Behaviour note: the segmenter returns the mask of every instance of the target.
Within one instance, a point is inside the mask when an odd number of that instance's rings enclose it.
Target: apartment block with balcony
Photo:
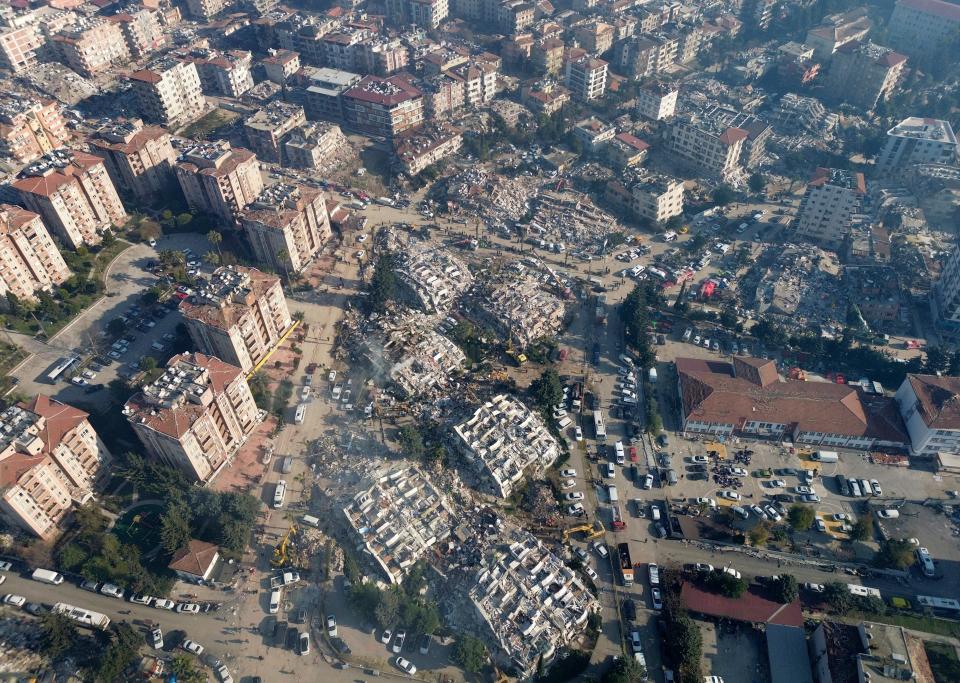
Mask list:
[[[670,125],[669,146],[674,153],[706,175],[717,177],[726,182],[734,182],[743,174],[740,162],[743,145],[748,136],[747,131],[733,127],[727,127],[714,120],[693,115],[678,116]]]
[[[293,324],[283,293],[279,277],[267,274],[253,268],[228,266],[217,269],[206,284],[188,299],[181,303],[180,309],[185,318],[190,336],[197,348],[237,366],[248,372],[268,357]]]
[[[152,458],[177,469],[198,482],[208,483],[227,465],[259,423],[259,412],[241,368],[203,353],[184,353],[171,357],[162,376],[144,387],[125,404],[123,412],[147,452]]]
[[[930,301],[932,316],[940,333],[955,340],[960,334],[960,248],[954,248],[944,262],[938,279],[932,288]]]
[[[75,71],[86,77],[91,78],[106,72],[116,66],[130,62],[130,55],[123,32],[118,24],[104,19],[81,19],[65,30],[54,36],[52,40],[66,64]]]
[[[299,55],[296,51],[280,49],[281,50],[271,50],[269,56],[260,60],[269,81],[279,84],[283,84],[300,69],[301,64]]]
[[[57,103],[51,100],[35,100],[11,94],[6,96],[0,96],[0,155],[21,163],[30,162],[55,149],[65,146],[71,137]]]
[[[306,124],[306,116],[304,110],[300,105],[279,101],[275,101],[270,103],[263,109],[256,112],[244,122],[244,131],[251,148],[261,159],[278,163],[282,160],[282,144],[284,140],[290,133]]]
[[[0,204],[0,296],[4,296],[9,292],[21,299],[33,300],[37,291],[51,291],[69,278],[71,273],[39,215],[14,205]]]
[[[22,16],[12,17],[0,28],[0,68],[4,68],[14,73],[20,73],[38,64],[38,52],[42,50],[45,42],[45,38],[36,24]]]
[[[196,66],[192,63],[183,62],[169,57],[164,57],[144,69],[129,75],[136,96],[140,114],[145,120],[170,126],[184,124],[199,118],[205,111],[207,107]]]
[[[144,7],[138,8],[134,4],[125,10],[110,16],[106,19],[120,27],[129,53],[135,59],[141,59],[148,56],[164,46],[166,41],[159,18],[159,12]]]
[[[673,217],[682,215],[684,202],[684,182],[671,176],[643,171],[626,171],[624,178],[610,180],[605,191],[605,198],[628,209],[637,217],[656,225],[661,225]]]
[[[536,71],[541,75],[559,76],[563,70],[563,61],[565,46],[563,40],[556,38],[545,38],[534,43],[531,49],[531,60]]]
[[[565,83],[573,98],[582,101],[593,101],[602,98],[605,93],[608,73],[608,63],[603,60],[584,54],[574,57],[568,54],[565,70]]]
[[[174,51],[170,54],[175,58],[195,65],[200,81],[203,93],[234,98],[238,98],[251,89],[254,84],[251,72],[252,64],[252,53],[244,50],[230,50],[222,51],[204,47],[196,47]]]
[[[99,244],[103,232],[109,228],[122,226],[127,221],[127,215],[102,158],[84,152],[59,149],[43,156],[24,169],[11,185],[27,208],[39,214],[48,228],[69,248],[76,249],[83,245]]]
[[[102,126],[88,141],[90,147],[104,158],[109,173],[116,187],[131,194],[140,200],[148,202],[175,186],[175,178],[173,168],[178,156],[171,143],[171,136],[166,129],[156,126],[145,126],[140,119],[120,119]]]
[[[175,165],[175,174],[189,205],[194,208],[217,216],[230,224],[244,207],[256,199],[264,187],[258,159],[254,153],[242,148],[232,148],[227,141],[197,143],[181,149],[181,154]]]
[[[274,270],[288,275],[301,272],[312,262],[332,235],[324,194],[321,190],[306,186],[279,183],[269,187],[241,214],[240,223],[256,259]]]
[[[543,80],[524,85],[521,89],[521,102],[536,113],[540,113],[549,116],[560,110],[572,97],[569,89],[550,79]]]
[[[0,513],[11,523],[42,539],[49,540],[59,534],[59,527],[75,505],[84,503],[93,497],[95,488],[105,475],[112,457],[90,424],[87,413],[43,395],[37,395],[34,399],[9,407],[0,414]]]
[[[615,30],[612,25],[599,21],[594,21],[579,27],[574,30],[574,35],[582,48],[596,54],[602,54],[611,49],[615,38]]]
[[[823,248],[836,249],[843,243],[850,231],[854,215],[858,212],[862,199],[867,192],[863,174],[838,169],[818,168],[809,183],[797,215],[796,224],[796,234],[813,242]]]
[[[880,101],[889,99],[900,82],[907,60],[905,56],[885,47],[869,42],[854,41],[841,46],[836,52],[826,77],[825,88],[828,98],[838,102],[846,102],[871,112]]]
[[[305,91],[303,95],[305,111],[308,117],[312,120],[345,121],[345,111],[343,95],[360,82],[362,76],[352,72],[326,68],[317,68],[309,67],[301,70],[297,78],[303,85]]]
[[[909,54],[921,55],[933,54],[955,37],[960,29],[960,5],[942,0],[897,0],[888,25],[890,41],[893,45]]]
[[[207,21],[223,11],[230,6],[234,4],[232,0],[185,0],[185,5],[189,15],[193,18],[201,20]]]
[[[463,139],[461,130],[452,126],[441,124],[429,124],[421,128],[410,130],[398,136],[394,143],[394,153],[398,162],[404,173],[411,177],[415,176],[433,164],[454,153],[461,148]]]
[[[400,74],[386,79],[368,75],[342,95],[345,116],[347,124],[367,134],[376,135],[391,139],[403,132],[422,124],[424,120],[424,105],[422,92],[412,84],[406,75]]]
[[[658,121],[672,117],[675,113],[679,89],[674,85],[660,82],[656,82],[638,89],[636,98],[637,110],[645,118]]]
[[[470,60],[445,72],[450,78],[461,81],[464,85],[464,101],[469,106],[477,106],[492,101],[497,94],[498,78],[498,71],[494,65],[478,60]]]
[[[887,132],[887,141],[876,163],[878,174],[892,175],[903,171],[912,164],[933,164],[956,165],[960,156],[957,140],[949,121],[915,117],[908,117]]]

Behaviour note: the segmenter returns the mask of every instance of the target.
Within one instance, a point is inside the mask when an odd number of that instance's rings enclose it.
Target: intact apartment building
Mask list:
[[[299,54],[296,51],[280,49],[281,50],[271,50],[269,56],[261,60],[261,62],[268,80],[278,84],[283,84],[299,70],[301,65]]]
[[[145,126],[141,119],[119,119],[105,125],[95,132],[88,141],[89,146],[103,157],[110,175],[116,187],[131,194],[141,201],[147,202],[176,186],[173,168],[178,156],[171,143],[171,137],[167,129],[157,126]]]
[[[240,97],[254,86],[251,70],[252,64],[252,55],[249,51],[239,50],[229,50],[223,51],[200,47],[192,49],[178,50],[171,53],[172,57],[195,65],[200,80],[202,91],[206,94],[236,98]]]
[[[264,108],[257,111],[244,122],[244,131],[251,148],[258,156],[258,158],[278,163],[282,160],[283,140],[293,131],[305,125],[307,121],[303,106],[278,100],[270,103]]]
[[[0,68],[4,68],[14,73],[20,73],[38,64],[38,54],[43,48],[46,38],[41,32],[36,20],[37,14],[33,13],[16,15],[11,12],[8,16],[0,17]]]
[[[603,60],[585,54],[568,60],[565,67],[565,83],[573,98],[582,101],[592,101],[602,98],[605,94],[608,72],[608,63]]]
[[[215,477],[230,461],[259,423],[259,412],[242,370],[217,358],[200,353],[184,353],[171,357],[163,374],[151,384],[146,385],[125,404],[123,412],[150,457],[179,470],[192,479],[204,483]]]
[[[5,296],[9,291],[21,299],[33,300],[37,291],[51,291],[69,278],[71,273],[39,215],[14,205],[0,204],[0,296]]]
[[[888,139],[877,161],[877,173],[891,175],[903,172],[910,164],[936,164],[955,165],[959,159],[957,139],[948,121],[928,118],[908,117],[887,132]]]
[[[123,32],[118,24],[101,18],[82,19],[52,38],[53,43],[68,66],[83,76],[91,78],[130,61],[130,55]]]
[[[386,3],[387,19],[396,24],[412,24],[430,29],[437,29],[449,14],[449,0],[390,0]]]
[[[465,458],[486,480],[491,494],[507,499],[527,474],[537,476],[557,458],[560,452],[559,446],[537,413],[531,410],[517,399],[506,394],[498,394],[477,408],[470,417],[453,427],[453,443]]]
[[[43,156],[24,169],[12,185],[26,208],[40,215],[46,225],[68,248],[75,249],[82,245],[94,245],[100,243],[102,233],[109,228],[122,226],[126,221],[127,215],[102,158],[84,152],[60,149]]]
[[[145,7],[138,9],[133,4],[129,9],[105,18],[120,27],[129,53],[134,59],[141,59],[148,56],[165,45],[166,41],[157,12]]]
[[[940,453],[960,454],[960,378],[932,375],[908,374],[894,396],[910,437],[911,454],[915,456],[934,458]]]
[[[960,7],[955,3],[942,0],[898,0],[888,24],[891,43],[909,54],[920,54],[933,52],[955,37],[960,29]]]
[[[656,121],[667,119],[673,116],[676,110],[679,89],[674,85],[661,82],[656,82],[638,89],[636,98],[637,112],[648,119]]]
[[[217,269],[206,284],[192,296],[181,303],[180,310],[186,321],[189,334],[196,347],[248,372],[268,357],[293,324],[283,293],[279,277],[267,274],[253,268],[229,266]]]
[[[633,213],[640,218],[645,219],[656,225],[663,224],[672,217],[682,215],[684,202],[684,185],[681,180],[665,175],[648,173],[629,183],[630,202],[629,206]]]
[[[345,119],[348,125],[365,133],[391,139],[407,130],[421,125],[424,120],[424,109],[423,96],[420,90],[411,84],[409,78],[404,75],[397,75],[387,78],[366,76],[355,85],[344,92],[342,96]]]
[[[228,7],[234,4],[232,0],[185,0],[185,5],[189,15],[195,19],[207,21],[223,11]]]
[[[8,157],[20,163],[30,162],[53,150],[67,145],[71,135],[55,100],[35,100],[11,95],[0,99],[0,156]]]
[[[846,102],[871,112],[880,101],[889,98],[901,80],[907,60],[905,56],[885,47],[869,42],[860,42],[854,41],[841,46],[835,54],[825,81],[827,96],[835,101]]]
[[[194,208],[219,217],[230,224],[244,207],[256,199],[263,189],[263,180],[256,155],[251,151],[241,148],[232,148],[227,141],[201,142],[182,148],[180,156],[174,167],[177,178],[189,205]]]
[[[843,243],[850,231],[854,215],[858,210],[867,190],[863,174],[837,169],[818,168],[809,183],[798,212],[796,223],[796,234],[815,243],[820,247],[835,249]]]
[[[184,62],[165,56],[145,69],[131,73],[130,78],[141,116],[146,120],[171,126],[185,124],[201,116],[207,108],[196,66],[192,63]]]
[[[84,503],[94,497],[94,488],[105,474],[112,457],[90,424],[87,413],[43,395],[38,395],[31,400],[9,407],[0,414],[0,513],[11,523],[42,539],[49,540],[59,534],[59,527],[75,505]]]
[[[362,76],[351,72],[328,68],[308,68],[301,71],[306,85],[304,97],[304,104],[307,116],[312,120],[345,121],[346,117],[344,107],[343,95],[355,86],[361,81]]]
[[[678,116],[671,124],[669,136],[669,148],[681,158],[707,175],[717,177],[726,182],[736,181],[742,174],[740,162],[743,146],[749,135],[747,131],[739,128],[726,126],[712,119],[690,115]]]
[[[314,260],[332,235],[324,194],[321,190],[307,186],[278,183],[265,189],[262,193],[240,216],[240,223],[256,259],[275,271],[287,274],[298,273]]]

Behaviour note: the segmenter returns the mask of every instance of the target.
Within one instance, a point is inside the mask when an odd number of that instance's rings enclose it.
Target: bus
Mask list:
[[[110,622],[110,618],[104,614],[77,607],[64,603],[56,603],[53,607],[53,612],[61,614],[80,625],[100,630],[106,630],[109,626]]]
[[[54,383],[68,370],[74,365],[80,361],[80,357],[76,355],[72,355],[59,360],[47,375],[48,380],[52,383]]]
[[[960,612],[960,602],[955,599],[943,598],[930,596],[918,595],[917,600],[921,606],[937,610]]]

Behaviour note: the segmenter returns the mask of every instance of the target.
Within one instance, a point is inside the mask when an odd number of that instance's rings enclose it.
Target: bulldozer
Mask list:
[[[570,536],[576,533],[583,532],[586,540],[592,540],[603,535],[606,531],[601,521],[599,519],[590,524],[580,524],[563,530],[562,535],[562,539],[565,543]]]
[[[292,535],[296,532],[297,527],[294,523],[290,527],[274,550],[273,558],[271,560],[271,566],[276,568],[285,567],[288,563],[288,555],[287,550],[290,543]]]

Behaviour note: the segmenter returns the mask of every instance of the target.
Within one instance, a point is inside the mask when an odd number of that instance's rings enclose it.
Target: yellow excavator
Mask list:
[[[287,549],[293,535],[297,528],[296,524],[292,524],[274,550],[274,554],[271,562],[271,566],[278,568],[285,566],[288,562]]]
[[[601,536],[605,533],[605,528],[599,519],[590,524],[582,524],[567,528],[562,533],[562,539],[565,543],[571,535],[580,532],[584,532],[586,540],[592,540]]]

